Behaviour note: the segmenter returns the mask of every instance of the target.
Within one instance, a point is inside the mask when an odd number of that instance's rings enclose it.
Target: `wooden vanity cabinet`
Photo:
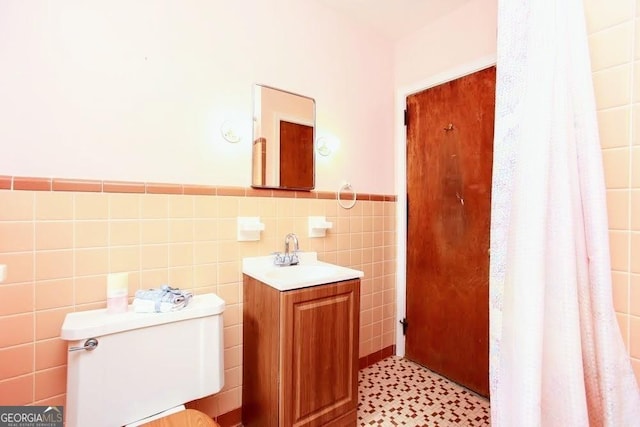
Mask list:
[[[359,316],[360,306],[359,297],[360,279],[355,279],[282,292],[244,274],[243,323],[243,368],[242,417],[244,426],[272,427],[355,426],[357,419],[358,384]]]

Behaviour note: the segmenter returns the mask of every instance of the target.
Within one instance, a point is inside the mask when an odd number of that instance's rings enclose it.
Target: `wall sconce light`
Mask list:
[[[238,132],[237,125],[233,121],[227,120],[222,123],[221,129],[221,133],[223,137],[227,142],[232,143],[236,143],[240,141],[241,137]]]
[[[333,151],[331,147],[331,145],[326,137],[321,137],[317,139],[316,144],[316,150],[320,155],[325,156],[325,157],[331,155]]]

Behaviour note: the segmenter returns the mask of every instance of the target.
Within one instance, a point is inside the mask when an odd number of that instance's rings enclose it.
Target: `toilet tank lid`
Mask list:
[[[61,330],[61,339],[71,341],[92,338],[125,331],[185,320],[222,314],[226,304],[220,297],[213,293],[194,296],[187,307],[176,311],[164,313],[135,313],[130,305],[127,312],[115,314],[107,313],[106,309],[101,309],[70,313],[66,315]]]

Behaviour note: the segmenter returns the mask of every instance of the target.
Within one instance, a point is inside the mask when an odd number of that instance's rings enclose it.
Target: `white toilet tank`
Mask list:
[[[69,342],[69,349],[85,346],[86,340],[97,339],[97,346],[92,350],[68,351],[67,398],[65,409],[66,427],[102,426],[107,427],[122,426],[184,403],[216,393],[223,387],[224,376],[223,353],[223,321],[224,301],[215,294],[195,295],[185,309],[167,313],[134,313],[130,307],[128,312],[119,314],[107,314],[105,309],[71,313],[66,316],[61,332],[61,338]]]

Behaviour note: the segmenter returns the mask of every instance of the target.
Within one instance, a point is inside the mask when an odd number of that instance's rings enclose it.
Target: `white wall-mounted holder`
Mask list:
[[[260,222],[260,217],[237,217],[237,241],[259,241],[261,236],[260,234],[265,228],[265,224]]]
[[[317,139],[316,144],[316,149],[317,153],[321,155],[326,157],[332,154],[333,151],[326,137],[321,137]]]
[[[222,123],[221,128],[221,133],[223,137],[227,142],[232,143],[238,143],[241,139],[240,133],[238,131],[238,126],[235,122],[230,120],[227,120]]]
[[[331,229],[334,223],[326,221],[326,217],[322,216],[309,216],[308,223],[309,237],[326,237],[326,229]]]

